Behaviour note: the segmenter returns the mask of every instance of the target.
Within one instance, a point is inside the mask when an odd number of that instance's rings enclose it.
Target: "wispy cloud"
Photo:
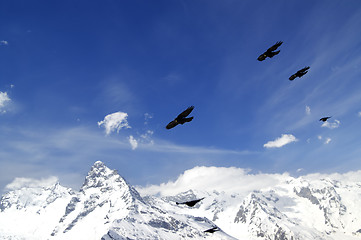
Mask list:
[[[8,95],[7,92],[0,92],[0,113],[2,113],[6,112],[5,107],[6,107],[6,103],[7,105],[11,100]]]
[[[330,138],[326,138],[325,142],[323,143],[325,144],[329,144],[330,143],[332,139]]]
[[[142,140],[139,140],[143,143],[150,144],[154,144],[154,142],[152,138],[152,135],[155,133],[151,130],[147,130],[144,134],[140,135],[140,139]]]
[[[148,124],[148,120],[153,118],[153,115],[148,113],[145,113],[144,116],[144,121],[145,119],[144,125],[147,125]]]
[[[0,43],[0,45],[8,45],[8,41],[4,40],[1,40]]]
[[[65,128],[55,129],[43,128],[33,129],[35,127],[10,129],[0,125],[0,143],[1,141],[0,154],[1,171],[0,178],[0,194],[4,187],[16,177],[38,178],[40,176],[58,176],[62,183],[72,187],[79,187],[84,178],[83,173],[88,167],[84,168],[84,166],[90,166],[95,160],[114,161],[119,158],[120,153],[127,154],[130,148],[128,141],[110,136],[105,139],[103,134],[94,128],[76,127],[78,128]]]
[[[281,137],[274,140],[275,141],[270,141],[265,144],[264,145],[265,148],[278,148],[282,147],[287,144],[298,141],[298,139],[294,136],[291,134],[282,134],[282,136]]]
[[[105,129],[106,135],[109,135],[111,132],[116,131],[119,133],[119,131],[123,128],[131,128],[129,125],[127,120],[128,114],[123,112],[116,112],[105,116],[105,117],[103,121],[98,122],[98,126],[103,126]]]
[[[155,152],[168,153],[177,153],[197,155],[199,154],[202,155],[213,155],[217,154],[222,155],[226,155],[230,154],[235,155],[248,155],[253,154],[256,152],[251,152],[246,150],[242,151],[223,149],[210,147],[194,146],[183,145],[179,145],[166,141],[158,139],[157,139],[148,144],[146,144],[142,145],[142,149],[149,151]]]
[[[134,150],[138,147],[138,143],[136,139],[131,135],[130,135],[128,139],[129,139],[129,143],[131,144],[132,150]]]
[[[112,76],[107,80],[103,82],[102,82],[100,95],[98,96],[97,101],[106,104],[116,105],[120,105],[125,109],[131,109],[134,103],[137,102],[136,96],[135,96],[130,88],[125,82],[126,81],[121,81],[119,80],[125,77],[125,76]]]
[[[164,82],[165,82],[170,85],[174,85],[178,83],[182,80],[180,75],[178,74],[172,73],[170,73],[163,78]]]
[[[361,110],[359,113],[358,111],[358,116],[361,117]]]
[[[306,115],[310,115],[311,114],[311,110],[309,106],[306,106],[305,109]]]
[[[334,129],[339,127],[340,126],[340,122],[339,120],[335,120],[334,122],[327,121],[322,124],[321,127],[325,127],[330,129]]]
[[[150,129],[138,137],[132,134],[138,145],[135,152],[131,151],[130,138],[122,130],[118,136],[109,136],[105,138],[102,132],[92,127],[58,128],[38,128],[38,129],[22,127],[12,129],[4,126],[0,126],[0,140],[1,144],[0,151],[0,191],[16,177],[37,178],[41,176],[58,176],[61,182],[67,186],[78,188],[82,182],[87,170],[95,160],[99,160],[110,163],[120,169],[129,166],[129,158],[137,161],[136,165],[141,163],[146,167],[142,168],[148,175],[134,177],[136,182],[144,182],[152,178],[158,179],[161,170],[174,165],[174,163],[188,161],[188,166],[192,167],[200,160],[204,165],[209,161],[220,161],[226,159],[235,159],[239,156],[255,154],[247,151],[239,151],[215,148],[204,146],[189,146],[176,144],[157,138],[153,139],[153,133]],[[180,173],[174,168],[168,175]],[[159,159],[167,159],[166,162],[159,163]],[[131,176],[127,172],[123,172],[124,177]],[[157,164],[149,160],[158,160]]]

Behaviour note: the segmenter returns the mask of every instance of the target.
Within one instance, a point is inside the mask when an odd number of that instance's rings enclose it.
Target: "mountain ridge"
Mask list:
[[[173,195],[160,197],[152,195],[142,195],[114,170],[109,169],[103,162],[97,161],[90,169],[79,192],[62,186],[58,182],[44,187],[38,186],[28,186],[10,191],[0,198],[0,239],[177,239],[275,239],[279,240],[314,239],[361,239],[360,204],[361,186],[359,182],[337,180],[329,178],[312,179],[284,177],[273,186],[251,191],[246,194],[235,191],[210,191],[202,189],[193,189]],[[177,205],[176,203],[205,197],[192,208],[184,205]],[[212,234],[203,231],[216,226],[221,230]]]

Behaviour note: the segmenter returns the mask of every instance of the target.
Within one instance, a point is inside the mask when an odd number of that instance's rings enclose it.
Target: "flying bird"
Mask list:
[[[325,122],[330,118],[332,117],[324,117],[319,120],[320,121]]]
[[[213,233],[217,231],[221,231],[220,230],[218,227],[212,227],[214,228],[210,228],[210,229],[203,231],[209,233]]]
[[[271,47],[265,52],[258,57],[257,59],[258,61],[262,61],[266,59],[267,57],[271,58],[276,55],[280,53],[280,50],[276,51],[275,51],[283,42],[281,41],[279,41]]]
[[[192,207],[205,198],[203,198],[199,199],[190,201],[182,202],[183,203],[176,202],[177,205],[182,204],[184,204],[190,207]]]
[[[173,128],[179,124],[184,124],[185,122],[189,122],[193,120],[193,117],[186,118],[191,113],[194,108],[194,106],[190,106],[184,111],[180,114],[172,121],[166,126],[166,129],[170,129]]]
[[[307,73],[308,72],[307,70],[311,67],[307,66],[309,67],[304,67],[304,68],[298,71],[294,74],[289,77],[289,81],[290,79],[291,81],[295,79],[297,77],[301,78],[301,77]]]

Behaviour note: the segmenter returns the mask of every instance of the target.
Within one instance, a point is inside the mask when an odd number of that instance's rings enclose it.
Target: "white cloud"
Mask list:
[[[167,183],[163,183],[159,185],[153,185],[145,187],[137,187],[137,190],[143,195],[152,195],[169,196],[190,190],[205,191],[213,192],[214,190],[219,191],[223,191],[227,193],[237,193],[242,195],[246,195],[252,191],[267,188],[275,185],[290,177],[288,173],[280,174],[265,174],[261,173],[257,174],[250,174],[248,170],[240,168],[230,167],[229,168],[223,167],[211,167],[199,166],[186,171],[178,177],[178,179],[174,181],[170,181]],[[239,183],[243,183],[247,182],[247,184],[235,184],[235,182]]]
[[[358,114],[359,117],[361,117],[361,110]]]
[[[330,138],[326,138],[325,142],[323,143],[325,144],[329,144],[330,143],[332,139]]]
[[[0,43],[0,45],[8,45],[8,42],[4,40],[1,40]]]
[[[291,177],[288,172],[281,174],[269,174],[263,173],[251,174],[250,171],[251,170],[233,167],[212,167],[198,166],[191,169],[187,170],[182,174],[180,174],[176,180],[165,183],[162,183],[158,185],[138,186],[136,188],[142,196],[152,195],[164,197],[165,196],[174,196],[180,193],[190,190],[201,192],[212,192],[216,191],[231,194],[237,193],[240,197],[244,197],[255,190],[260,191],[266,189],[272,188],[280,184],[289,184],[289,181],[297,179],[306,179],[311,181],[313,180],[328,179],[347,182],[354,184],[361,181],[361,170],[347,173],[336,173],[328,174],[316,173],[304,175],[297,178]],[[297,173],[304,172],[303,168],[297,169]]]
[[[318,138],[320,140],[322,140],[322,136],[319,135]]]
[[[132,148],[132,150],[134,150],[138,147],[138,143],[136,139],[131,135],[129,137],[129,143],[131,144]]]
[[[11,101],[11,100],[8,96],[7,92],[0,92],[0,113],[3,112],[7,112],[4,109],[7,103]]]
[[[103,126],[105,129],[106,135],[108,135],[112,132],[116,130],[118,132],[123,128],[131,128],[129,125],[127,120],[128,114],[123,112],[116,112],[105,116],[105,117],[103,121],[98,122],[98,126]]]
[[[306,106],[305,111],[307,115],[310,115],[311,114],[311,110],[309,106]]]
[[[266,148],[279,148],[283,146],[292,142],[295,142],[299,140],[294,136],[291,134],[282,134],[282,136],[273,141],[270,141],[263,145]]]
[[[5,189],[8,190],[15,190],[20,189],[26,187],[31,187],[35,188],[42,187],[46,187],[51,186],[58,182],[58,178],[54,176],[51,176],[51,177],[39,179],[29,178],[16,178],[9,184],[5,186]]]
[[[331,122],[327,121],[322,124],[321,127],[326,127],[330,129],[334,129],[339,127],[340,125],[340,121],[338,120],[333,121],[335,122]]]
[[[140,137],[136,139],[133,135],[130,135],[128,138],[129,142],[131,145],[133,150],[135,150],[138,146],[140,144],[148,144],[153,145],[154,143],[153,139],[152,141],[152,136],[154,132],[150,130],[147,130],[144,134],[140,135]]]

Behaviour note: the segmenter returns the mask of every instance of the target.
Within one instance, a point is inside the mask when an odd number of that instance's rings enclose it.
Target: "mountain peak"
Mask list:
[[[92,166],[85,179],[85,181],[82,188],[99,187],[103,186],[104,181],[108,180],[113,176],[117,175],[120,177],[117,173],[116,171],[112,170],[109,169],[104,163],[100,161],[96,161],[93,166]]]
[[[99,161],[96,161],[93,165],[93,167],[98,168],[100,168],[106,165],[101,161],[97,160]]]
[[[106,166],[102,161],[96,161],[88,173],[82,186],[80,191],[83,192],[89,189],[99,189],[103,193],[108,192],[117,191],[121,189],[129,191],[132,196],[138,199],[142,199],[141,198],[138,192],[126,182],[126,180],[120,176],[116,170],[112,170]]]

